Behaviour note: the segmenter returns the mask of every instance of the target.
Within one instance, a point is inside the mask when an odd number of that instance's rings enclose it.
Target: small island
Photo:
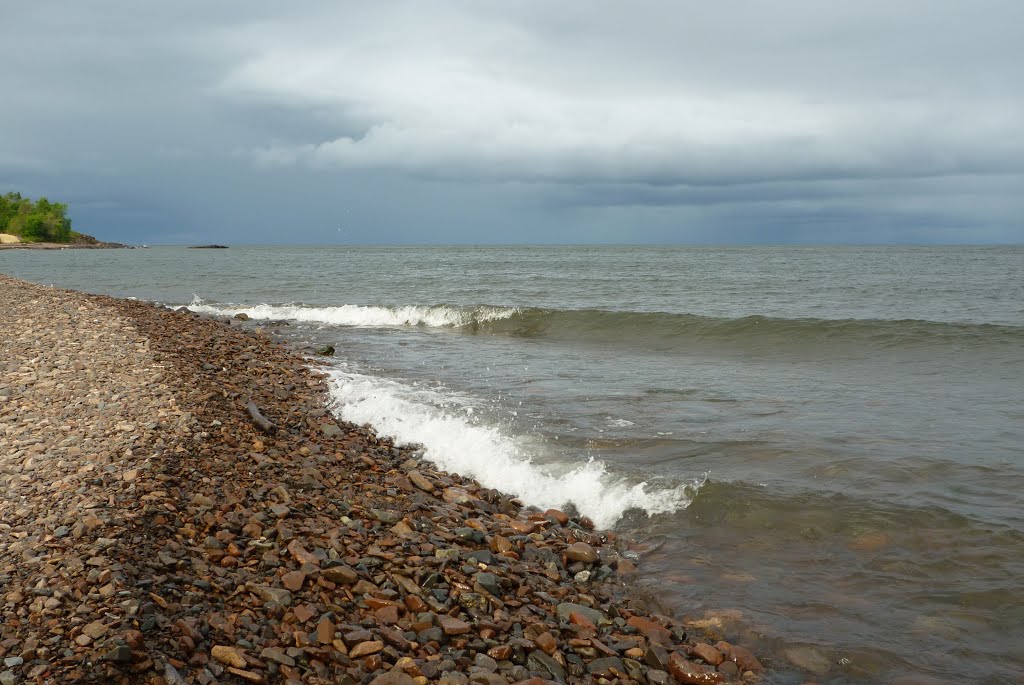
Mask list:
[[[71,221],[67,216],[67,204],[52,202],[44,196],[35,201],[16,192],[8,192],[0,197],[0,248],[58,249],[67,248],[127,248],[127,245],[99,241],[95,237],[72,230]]]

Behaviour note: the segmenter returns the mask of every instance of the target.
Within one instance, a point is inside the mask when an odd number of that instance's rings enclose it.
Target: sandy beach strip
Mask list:
[[[517,682],[634,683],[655,685],[757,681],[764,669],[748,649],[699,638],[680,621],[653,613],[627,582],[635,568],[621,541],[561,512],[525,509],[513,498],[420,461],[415,447],[396,446],[366,428],[339,422],[327,411],[324,379],[300,355],[259,332],[150,304],[39,286],[0,277],[0,683],[297,683],[501,685]]]

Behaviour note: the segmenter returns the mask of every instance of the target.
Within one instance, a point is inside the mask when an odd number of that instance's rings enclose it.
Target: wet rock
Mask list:
[[[725,678],[721,673],[707,671],[702,667],[688,660],[679,653],[672,653],[669,658],[669,671],[677,681],[686,685],[704,685],[724,682]]]
[[[581,542],[571,544],[567,549],[565,553],[567,558],[571,561],[576,561],[586,563],[595,563],[599,558],[597,553],[591,545]]]
[[[582,605],[568,602],[564,602],[557,605],[556,610],[557,616],[564,621],[569,621],[571,614],[575,613],[584,617],[594,625],[598,625],[610,623],[607,617],[599,611]]]
[[[649,619],[639,616],[633,616],[627,620],[627,624],[636,628],[652,642],[666,646],[672,645],[672,638],[671,631]]]
[[[717,666],[724,661],[724,657],[721,652],[710,645],[699,642],[692,647],[691,655],[696,657],[713,666]]]

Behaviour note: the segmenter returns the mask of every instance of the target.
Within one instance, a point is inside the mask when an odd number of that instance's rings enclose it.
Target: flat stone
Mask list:
[[[469,632],[471,627],[468,623],[450,616],[442,615],[438,617],[439,625],[445,634],[451,636],[465,634]]]
[[[417,470],[414,469],[408,472],[407,476],[414,486],[426,492],[431,493],[435,491],[435,487],[433,483]]]
[[[332,643],[336,628],[332,621],[326,617],[321,619],[317,626],[316,632],[318,643],[326,645]]]
[[[259,673],[242,669],[237,667],[229,667],[227,671],[249,682],[258,683],[264,683],[265,681],[264,677]]]
[[[709,672],[699,665],[687,659],[677,652],[670,654],[669,661],[669,671],[677,681],[686,685],[712,685],[723,682],[726,678],[723,674],[716,672]]]
[[[621,659],[614,657],[607,657],[593,660],[587,666],[587,671],[591,674],[610,679],[616,678],[620,674],[626,674],[626,669]]]
[[[110,627],[100,621],[93,621],[82,627],[81,633],[89,637],[94,640],[98,639],[107,633]]]
[[[348,566],[342,565],[327,567],[321,571],[321,575],[328,580],[337,584],[350,585],[356,583],[359,578],[358,574],[355,570]]]
[[[380,652],[384,647],[384,643],[381,641],[368,641],[366,642],[362,642],[356,645],[350,650],[349,655],[350,658],[354,659]]]
[[[290,606],[292,602],[292,593],[286,589],[263,586],[250,585],[249,588],[253,591],[265,602],[278,604],[282,606]]]
[[[649,619],[639,616],[635,616],[628,619],[627,624],[636,628],[652,642],[666,646],[671,646],[672,642],[671,631]]]
[[[267,660],[291,667],[295,665],[296,661],[279,648],[273,647],[266,647],[260,653],[260,657]]]
[[[282,585],[288,590],[294,592],[301,590],[306,578],[306,574],[300,571],[291,571],[291,572],[284,574],[281,578]]]
[[[565,682],[566,676],[564,668],[550,656],[539,650],[533,650],[529,655],[527,659],[527,666],[530,670],[550,673],[558,681]]]
[[[211,650],[211,656],[217,661],[226,665],[241,668],[245,667],[247,663],[243,656],[233,647],[218,645],[214,645]]]
[[[399,670],[390,671],[378,676],[371,681],[369,685],[416,685],[416,681],[407,674]]]
[[[475,582],[481,586],[485,590],[493,596],[501,596],[502,590],[498,577],[491,573],[477,572],[474,577]]]

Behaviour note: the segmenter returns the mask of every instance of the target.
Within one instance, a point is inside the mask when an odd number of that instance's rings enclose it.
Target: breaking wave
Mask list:
[[[459,398],[385,379],[335,369],[330,372],[332,408],[342,419],[358,424],[371,423],[379,434],[389,436],[402,443],[415,443],[424,446],[424,458],[444,470],[474,478],[485,486],[515,495],[525,503],[543,508],[564,508],[571,504],[582,514],[590,517],[599,528],[610,528],[628,511],[641,511],[649,515],[669,513],[688,507],[703,481],[699,480],[674,487],[657,487],[645,482],[633,482],[609,472],[603,463],[593,460],[582,463],[536,463],[531,456],[544,447],[527,439],[509,436],[497,427],[475,419],[471,403]]]

